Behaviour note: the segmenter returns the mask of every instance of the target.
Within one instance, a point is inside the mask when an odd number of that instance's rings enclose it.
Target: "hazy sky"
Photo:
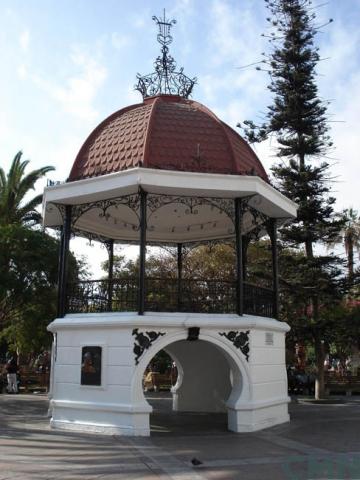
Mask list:
[[[266,87],[268,79],[265,73],[239,67],[261,60],[261,52],[267,51],[268,44],[261,34],[267,31],[266,12],[263,0],[176,0],[151,1],[131,0],[0,0],[0,164],[6,170],[17,151],[21,148],[33,167],[52,165],[57,169],[51,175],[52,180],[65,180],[79,149],[92,129],[109,114],[127,105],[141,101],[141,95],[133,89],[136,72],[145,74],[153,71],[153,61],[160,51],[156,39],[157,29],[151,18],[154,14],[160,16],[165,6],[168,16],[178,21],[173,30],[174,41],[170,52],[187,75],[199,79],[192,98],[206,105],[232,127],[244,119],[260,119],[270,101]],[[336,149],[331,154],[332,174],[337,179],[333,186],[338,209],[352,206],[359,210],[360,170],[360,28],[360,0],[331,0],[317,10],[319,26],[332,17],[335,22],[322,29],[317,39],[323,61],[318,66],[320,95],[332,102],[330,107],[332,135]],[[255,148],[267,171],[274,160],[271,145],[267,143]]]

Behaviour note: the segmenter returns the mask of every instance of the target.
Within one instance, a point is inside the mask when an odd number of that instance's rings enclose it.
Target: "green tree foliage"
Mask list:
[[[29,192],[34,189],[36,182],[54,167],[46,167],[24,173],[30,161],[21,161],[22,154],[20,150],[15,156],[7,174],[0,167],[0,336],[15,348],[30,346],[38,341],[43,345],[48,344],[46,329],[44,325],[44,318],[48,320],[54,316],[54,286],[56,279],[56,263],[53,252],[57,252],[56,241],[38,231],[34,231],[29,228],[38,223],[41,217],[36,208],[41,202],[43,195],[37,195],[29,199]],[[41,316],[40,312],[47,316]]]
[[[36,209],[42,201],[42,195],[36,195],[31,198],[31,192],[34,188],[37,181],[54,168],[49,166],[34,170],[29,173],[25,171],[30,162],[21,160],[23,154],[19,151],[15,156],[7,174],[0,167],[0,337],[6,341],[10,347],[22,352],[38,351],[48,346],[50,342],[50,336],[46,330],[46,325],[56,316],[56,291],[59,244],[58,240],[41,231],[38,226],[41,216]],[[78,277],[80,267],[74,257],[70,255],[70,276],[74,279]]]
[[[233,244],[215,244],[217,243],[197,247],[197,248],[187,251],[184,260],[184,277],[214,280],[220,280],[233,281],[236,277],[235,271],[236,265],[235,249]]]
[[[55,286],[57,278],[57,265],[58,245],[57,241],[41,232],[32,230],[21,225],[0,226],[0,267],[2,274],[0,280],[0,318],[1,336],[6,339],[9,343],[22,351],[27,351],[40,344],[44,347],[49,344],[49,339],[46,333],[46,326],[50,319],[55,318]]]
[[[288,280],[288,297],[283,311],[284,317],[302,336],[310,336],[315,346],[317,361],[317,396],[324,395],[324,377],[323,373],[325,337],[332,326],[326,320],[335,304],[341,300],[344,284],[341,277],[341,260],[332,255],[319,255],[314,248],[319,243],[329,245],[337,238],[343,225],[343,219],[336,217],[334,213],[335,198],[330,195],[328,162],[321,160],[332,146],[327,119],[327,105],[319,97],[316,82],[316,68],[320,58],[318,48],[313,44],[318,30],[315,24],[315,15],[311,0],[265,0],[270,13],[268,20],[272,29],[270,36],[270,55],[263,61],[269,65],[270,79],[269,89],[273,95],[272,104],[268,107],[264,123],[259,126],[250,121],[245,121],[245,133],[249,141],[261,141],[274,134],[277,141],[277,155],[281,160],[272,169],[276,184],[282,193],[299,204],[297,219],[292,224],[281,229],[281,238],[286,246],[297,249],[303,249],[305,255],[289,257],[285,271],[280,274]]]
[[[183,248],[183,277],[196,279],[233,280],[235,277],[235,255],[234,246],[227,244],[212,244],[195,247],[197,248]],[[173,248],[161,249],[157,252],[147,256],[146,263],[146,273],[147,277],[156,278],[177,278],[177,249]],[[114,278],[120,278],[137,276],[139,269],[139,260],[128,260],[122,255],[116,255],[114,258]],[[108,260],[102,264],[103,271],[108,272]]]
[[[39,230],[34,230],[21,225],[0,226],[0,324],[1,336],[22,351],[36,350],[36,347],[47,346],[50,338],[46,331],[46,325],[56,316],[56,290],[59,241]],[[74,257],[70,256],[70,276],[73,281],[78,277],[79,269]]]
[[[22,153],[20,150],[14,158],[7,175],[1,167],[0,170],[0,225],[19,224],[31,225],[40,222],[41,216],[35,208],[42,202],[42,195],[37,195],[30,199],[26,199],[30,191],[34,189],[36,182],[49,172],[55,169],[49,166],[34,170],[25,175],[25,170],[29,163],[29,160],[21,161]]]
[[[333,345],[336,355],[344,360],[352,354],[354,347],[360,350],[360,303],[344,301],[330,311],[327,319],[334,327],[327,340]]]

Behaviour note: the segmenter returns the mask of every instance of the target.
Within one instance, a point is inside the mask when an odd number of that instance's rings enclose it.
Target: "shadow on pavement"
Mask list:
[[[172,397],[170,392],[160,392],[156,393],[148,393],[145,395],[148,402],[153,408],[153,412],[150,416],[151,436],[162,435],[195,435],[227,433],[232,434],[227,429],[227,413],[180,412],[172,411]]]

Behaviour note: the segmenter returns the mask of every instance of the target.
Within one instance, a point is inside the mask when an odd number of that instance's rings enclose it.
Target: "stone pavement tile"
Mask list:
[[[360,451],[360,404],[350,403],[342,405],[302,405],[296,409],[296,414],[292,415],[289,427],[286,431],[282,431],[281,435],[284,439],[288,439],[303,443],[314,449],[318,448],[330,451],[343,453],[355,451]]]
[[[296,454],[296,450],[290,447],[276,445],[272,443],[270,439],[261,439],[255,434],[231,434],[227,435],[215,435],[182,437],[171,437],[171,441],[162,438],[154,437],[151,439],[154,445],[161,448],[165,448],[175,456],[184,461],[190,461],[194,456],[202,461],[220,459],[226,459],[237,458],[237,459],[261,456],[280,456]]]
[[[209,469],[204,469],[203,474],[207,480],[287,480],[308,480],[306,468],[304,465],[298,465],[294,471],[293,469],[290,473],[284,470],[281,465],[246,465],[237,467],[227,466],[220,467]]]
[[[171,480],[169,476],[165,475],[147,472],[145,473],[146,472],[139,474],[130,474],[132,473],[125,475],[118,474],[112,475],[113,474],[96,477],[96,480]],[[77,479],[69,478],[64,480],[79,480]]]
[[[94,475],[87,472],[82,472],[76,475],[72,472],[65,472],[58,474],[52,471],[44,472],[37,472],[33,473],[27,472],[23,472],[19,474],[18,474],[11,471],[0,474],[0,480],[169,480],[169,477],[159,476],[150,472],[143,471],[137,472],[129,472],[105,473],[101,475],[96,474]]]
[[[17,478],[17,475],[24,479],[28,478],[41,480],[46,478],[57,479],[77,478],[86,479],[98,479],[99,477],[118,476],[118,478],[144,478],[154,476],[153,472],[149,468],[148,466],[141,463],[137,464],[111,464],[105,465],[101,464],[97,466],[78,465],[74,465],[71,461],[66,464],[62,462],[42,463],[40,457],[35,461],[23,461],[10,464],[1,464],[1,470],[0,479],[7,478]]]
[[[291,480],[313,479],[314,480],[325,480],[336,479],[336,480],[355,479],[360,480],[360,453],[358,456],[350,454],[348,455],[341,454],[337,455],[330,454],[326,455],[294,455],[283,457],[262,457],[238,460],[217,460],[207,462],[199,468],[208,479],[226,478],[230,480],[239,478],[243,479],[272,478],[275,480],[284,478]],[[266,476],[261,477],[263,471],[267,472]]]
[[[207,434],[212,433],[230,433],[227,429],[227,418],[226,414],[220,413],[213,413],[209,418],[209,414],[197,413],[194,414],[189,412],[186,413],[178,412],[168,413],[156,413],[150,416],[151,432],[153,436],[160,436],[164,435],[168,436],[187,435],[198,435],[203,433]],[[169,417],[170,416],[171,420],[169,423]]]
[[[133,449],[138,453],[140,459],[151,468],[151,470],[160,474],[162,473],[169,476],[173,480],[203,480],[204,477],[200,475],[189,461],[183,461],[175,456],[167,449],[158,447],[153,443],[151,438],[141,438],[143,439],[129,438],[129,444],[133,445]]]
[[[158,428],[150,438],[116,437],[54,431],[49,429],[46,398],[30,396],[12,396],[0,395],[0,480],[162,480],[264,480],[344,479],[360,479],[359,402],[336,406],[320,405],[290,405],[292,419],[290,423],[259,432],[248,434],[236,434],[224,431],[224,418],[205,415],[154,415],[153,420]],[[194,456],[204,462],[200,467],[192,467],[191,460]]]

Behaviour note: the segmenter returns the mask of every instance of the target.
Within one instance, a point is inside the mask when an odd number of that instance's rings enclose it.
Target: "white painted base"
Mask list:
[[[156,353],[165,348],[173,357],[179,368],[179,380],[173,389],[174,409],[181,411],[216,412],[228,410],[228,429],[237,432],[251,432],[289,421],[285,356],[285,333],[290,329],[286,324],[270,319],[246,315],[242,317],[234,315],[194,314],[158,314],[148,313],[143,316],[131,313],[67,315],[64,319],[57,319],[49,326],[49,330],[55,333],[57,342],[54,354],[51,384],[51,428],[105,434],[150,436],[149,416],[152,410],[143,395],[142,380],[145,369]],[[101,386],[81,385],[82,350],[84,346],[101,346]],[[137,358],[133,350],[137,343],[133,329],[146,336],[149,331],[163,333]],[[222,333],[249,331],[249,349],[248,356]],[[201,330],[197,341],[187,341],[189,327],[197,327]]]
[[[103,425],[98,422],[98,419],[96,419],[96,423],[73,421],[69,420],[54,420],[53,417],[50,421],[50,427],[57,430],[72,431],[97,434],[110,435],[140,436],[150,436],[150,429],[140,428],[136,428],[128,425],[122,426],[107,425],[105,424]]]
[[[244,432],[252,432],[265,429],[280,424],[285,423],[290,421],[290,417],[288,413],[288,405],[289,399],[278,400],[281,402],[271,405],[263,406],[255,404],[241,407],[237,409],[229,408],[228,411],[228,430],[239,433]]]
[[[112,404],[96,402],[61,401],[51,400],[51,406],[52,410],[51,427],[57,429],[116,435],[137,435],[146,436],[150,435],[149,414],[152,410],[152,407],[146,403],[142,405],[130,405]]]

